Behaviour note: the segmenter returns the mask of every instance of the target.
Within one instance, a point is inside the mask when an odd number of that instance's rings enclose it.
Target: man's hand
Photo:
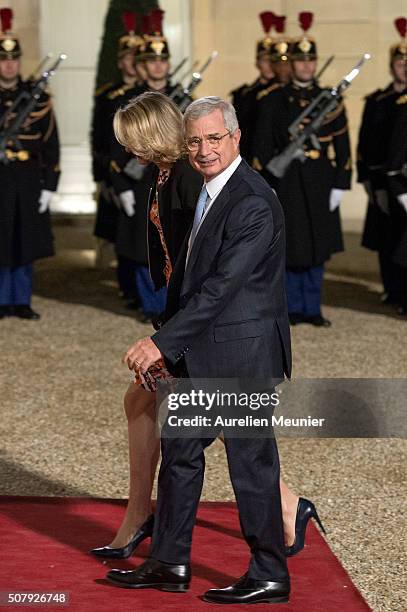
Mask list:
[[[151,365],[163,358],[162,354],[149,336],[138,341],[130,347],[122,359],[123,363],[127,364],[130,370],[140,370],[145,373]]]

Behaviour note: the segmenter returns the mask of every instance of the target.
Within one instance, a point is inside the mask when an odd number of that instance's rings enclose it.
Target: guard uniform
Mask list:
[[[231,100],[235,109],[241,132],[240,149],[241,155],[248,161],[250,157],[251,141],[255,116],[256,97],[259,93],[267,88],[274,83],[274,77],[266,78],[261,75],[251,84],[245,84],[237,88],[231,92]],[[274,40],[270,34],[271,29],[274,23],[274,14],[269,11],[262,12],[259,16],[265,35],[264,37],[257,42],[256,49],[256,64],[257,68],[260,60],[267,60],[271,63],[270,52]]]
[[[52,192],[56,191],[60,172],[59,165],[59,146],[57,126],[49,94],[43,93],[34,109],[21,127],[16,141],[9,142],[6,146],[4,160],[0,165],[0,307],[1,316],[14,315],[28,319],[38,319],[39,315],[31,309],[33,270],[32,264],[35,260],[53,255],[54,251],[50,217],[48,208]],[[19,78],[17,82],[12,88],[0,88],[0,133],[10,125],[26,102],[22,102],[12,114],[7,112],[22,92],[30,92],[32,85]],[[19,39],[8,31],[10,13],[3,13],[8,9],[2,9],[2,32],[0,36],[0,60],[18,60],[22,54]],[[3,15],[7,15],[5,27]]]
[[[166,298],[166,287],[156,292],[149,273],[147,247],[147,213],[149,196],[155,175],[155,166],[151,164],[147,166],[141,166],[132,155],[125,151],[113,136],[110,149],[110,177],[116,197],[120,199],[127,192],[133,191],[135,203],[133,214],[129,215],[122,207],[119,213],[116,242],[116,250],[119,258],[126,259],[132,263],[132,275],[135,282],[140,300],[143,320],[147,321],[159,314],[164,310]],[[160,58],[166,60],[170,57],[168,42],[162,32],[162,19],[164,12],[158,9],[150,14],[149,33],[145,35],[144,47],[142,53],[142,60]],[[131,98],[151,89],[145,81],[135,92],[126,92],[120,99],[119,106],[124,106]],[[161,92],[169,96],[178,85],[171,85],[169,79]]]
[[[286,285],[289,315],[292,323],[307,322],[320,326],[327,326],[331,323],[323,318],[321,312],[321,291],[323,279],[323,264],[335,253],[343,250],[343,241],[338,207],[331,212],[330,207],[331,190],[349,190],[351,182],[351,157],[347,119],[343,102],[327,116],[317,135],[320,149],[316,148],[311,141],[306,142],[303,150],[307,160],[303,163],[298,160],[292,161],[284,176],[278,180],[265,168],[268,162],[283,151],[290,142],[288,127],[323,90],[314,82],[304,87],[292,82],[266,95],[259,106],[258,119],[254,140],[252,166],[261,172],[277,193],[285,214],[287,251],[286,256]],[[290,59],[308,61],[317,58],[316,42],[305,35],[291,44]]]
[[[119,228],[120,216],[120,204],[114,194],[110,173],[111,165],[111,143],[114,138],[113,127],[113,119],[115,112],[124,101],[127,95],[131,97],[138,95],[143,90],[142,81],[128,83],[123,80],[115,84],[108,83],[97,89],[95,93],[91,133],[92,165],[93,177],[97,185],[97,209],[94,233],[97,237],[115,244],[120,236]],[[137,14],[127,11],[122,16],[126,33],[120,37],[118,44],[118,60],[129,54],[133,57],[136,65],[142,61],[142,55],[144,48],[144,39],[142,34],[135,34]],[[138,305],[138,295],[134,280],[134,264],[132,260],[125,256],[118,255],[117,275],[120,292],[126,300]]]
[[[386,173],[389,162],[393,172],[397,163],[397,153],[403,150],[403,146],[396,148],[397,136],[396,122],[400,120],[400,109],[403,105],[403,93],[396,90],[393,82],[383,90],[378,89],[366,98],[359,135],[357,168],[358,172],[358,181],[365,185],[369,198],[362,239],[362,246],[378,252],[380,272],[385,293],[381,299],[386,303],[397,304],[401,301],[400,270],[393,258],[394,247],[398,240],[397,234],[400,227],[396,221],[402,211],[396,201],[393,189],[389,189],[389,181]],[[407,46],[404,40],[390,47],[390,66],[396,60],[403,59],[407,61]],[[394,187],[395,183],[390,181]]]

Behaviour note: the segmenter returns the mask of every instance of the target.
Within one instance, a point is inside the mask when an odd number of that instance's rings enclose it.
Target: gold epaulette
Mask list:
[[[107,95],[108,100],[113,100],[120,96],[123,96],[126,92],[134,87],[134,85],[132,84],[126,84],[128,85],[123,85],[121,86],[117,89],[111,92]]]
[[[121,169],[115,160],[111,160],[110,163],[110,171],[113,172],[113,171],[117,173],[121,173]]]
[[[396,101],[396,104],[399,105],[406,104],[407,102],[407,94],[403,94],[403,95],[399,97]]]
[[[96,97],[100,96],[102,94],[114,85],[113,84],[112,82],[108,82],[100,86],[95,90],[94,95]]]
[[[274,83],[267,88],[265,89],[260,91],[256,96],[256,100],[259,101],[273,91],[279,88],[281,88],[282,84],[278,83]]]
[[[252,168],[260,172],[263,168],[263,167],[258,158],[256,157],[255,156],[252,160],[251,164]]]

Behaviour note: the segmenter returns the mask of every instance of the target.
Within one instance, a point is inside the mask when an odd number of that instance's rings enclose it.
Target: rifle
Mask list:
[[[187,61],[189,59],[186,57],[182,59],[182,60],[168,76],[169,79],[172,79],[177,72],[182,68]]]
[[[35,108],[50,79],[54,74],[61,62],[65,60],[67,56],[65,54],[61,54],[53,65],[49,69],[44,71],[42,75],[33,85],[31,91],[23,91],[19,94],[14,102],[5,112],[0,119],[0,162],[7,166],[9,162],[6,153],[7,146],[14,146],[20,151],[22,147],[18,139],[18,135],[21,127],[31,113]],[[16,115],[9,125],[7,125],[8,119],[14,114]]]
[[[318,139],[316,135],[327,115],[338,107],[342,94],[350,85],[354,79],[359,73],[362,66],[371,56],[365,53],[359,61],[349,73],[341,80],[337,86],[331,89],[326,89],[321,92],[290,126],[288,130],[292,140],[288,146],[278,155],[273,158],[266,166],[267,170],[272,173],[275,177],[279,178],[283,177],[287,169],[293,160],[299,159],[303,164],[307,158],[303,146],[307,140],[311,140],[315,149],[319,150],[321,147]],[[308,119],[310,121],[305,126],[303,122]]]
[[[179,88],[181,92],[182,90],[182,85],[181,85],[184,80],[191,72],[192,71],[194,71],[197,66],[198,66],[199,62],[197,59],[188,69],[189,70],[185,71],[179,79],[178,89]]]
[[[218,51],[213,51],[205,63],[198,72],[192,72],[192,77],[189,84],[184,89],[181,85],[174,90],[169,96],[177,105],[181,112],[184,112],[192,100],[191,95],[192,93],[201,82],[203,74],[212,62],[218,55]]]
[[[27,81],[34,81],[36,78],[38,74],[42,69],[49,59],[51,59],[53,55],[52,53],[48,53],[35,69],[30,75],[27,79]]]
[[[334,55],[331,55],[326,61],[322,67],[314,78],[315,81],[318,82],[323,73],[324,73],[329,66],[331,64],[335,57]]]

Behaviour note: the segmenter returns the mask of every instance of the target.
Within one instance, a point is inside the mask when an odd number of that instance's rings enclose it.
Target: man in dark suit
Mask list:
[[[188,108],[184,118],[185,138],[191,165],[203,175],[205,181],[199,197],[191,233],[178,260],[170,282],[166,322],[154,336],[135,342],[124,358],[130,369],[139,368],[143,371],[164,356],[171,370],[183,369],[191,378],[258,379],[269,381],[289,376],[291,367],[290,336],[284,285],[285,265],[285,238],[283,213],[276,195],[263,179],[242,160],[239,153],[240,132],[233,106],[218,98],[210,97],[195,101]],[[285,555],[279,486],[279,464],[277,446],[271,430],[268,435],[236,437],[223,428],[230,473],[235,492],[243,534],[251,550],[251,557],[247,573],[233,585],[224,589],[212,589],[203,595],[206,601],[221,603],[287,602],[290,588]],[[212,443],[220,431],[215,431],[211,437],[163,437],[157,511],[150,558],[135,571],[111,570],[107,577],[116,584],[132,588],[150,587],[173,591],[187,590],[190,579],[189,560],[193,528],[204,477],[204,449]]]

